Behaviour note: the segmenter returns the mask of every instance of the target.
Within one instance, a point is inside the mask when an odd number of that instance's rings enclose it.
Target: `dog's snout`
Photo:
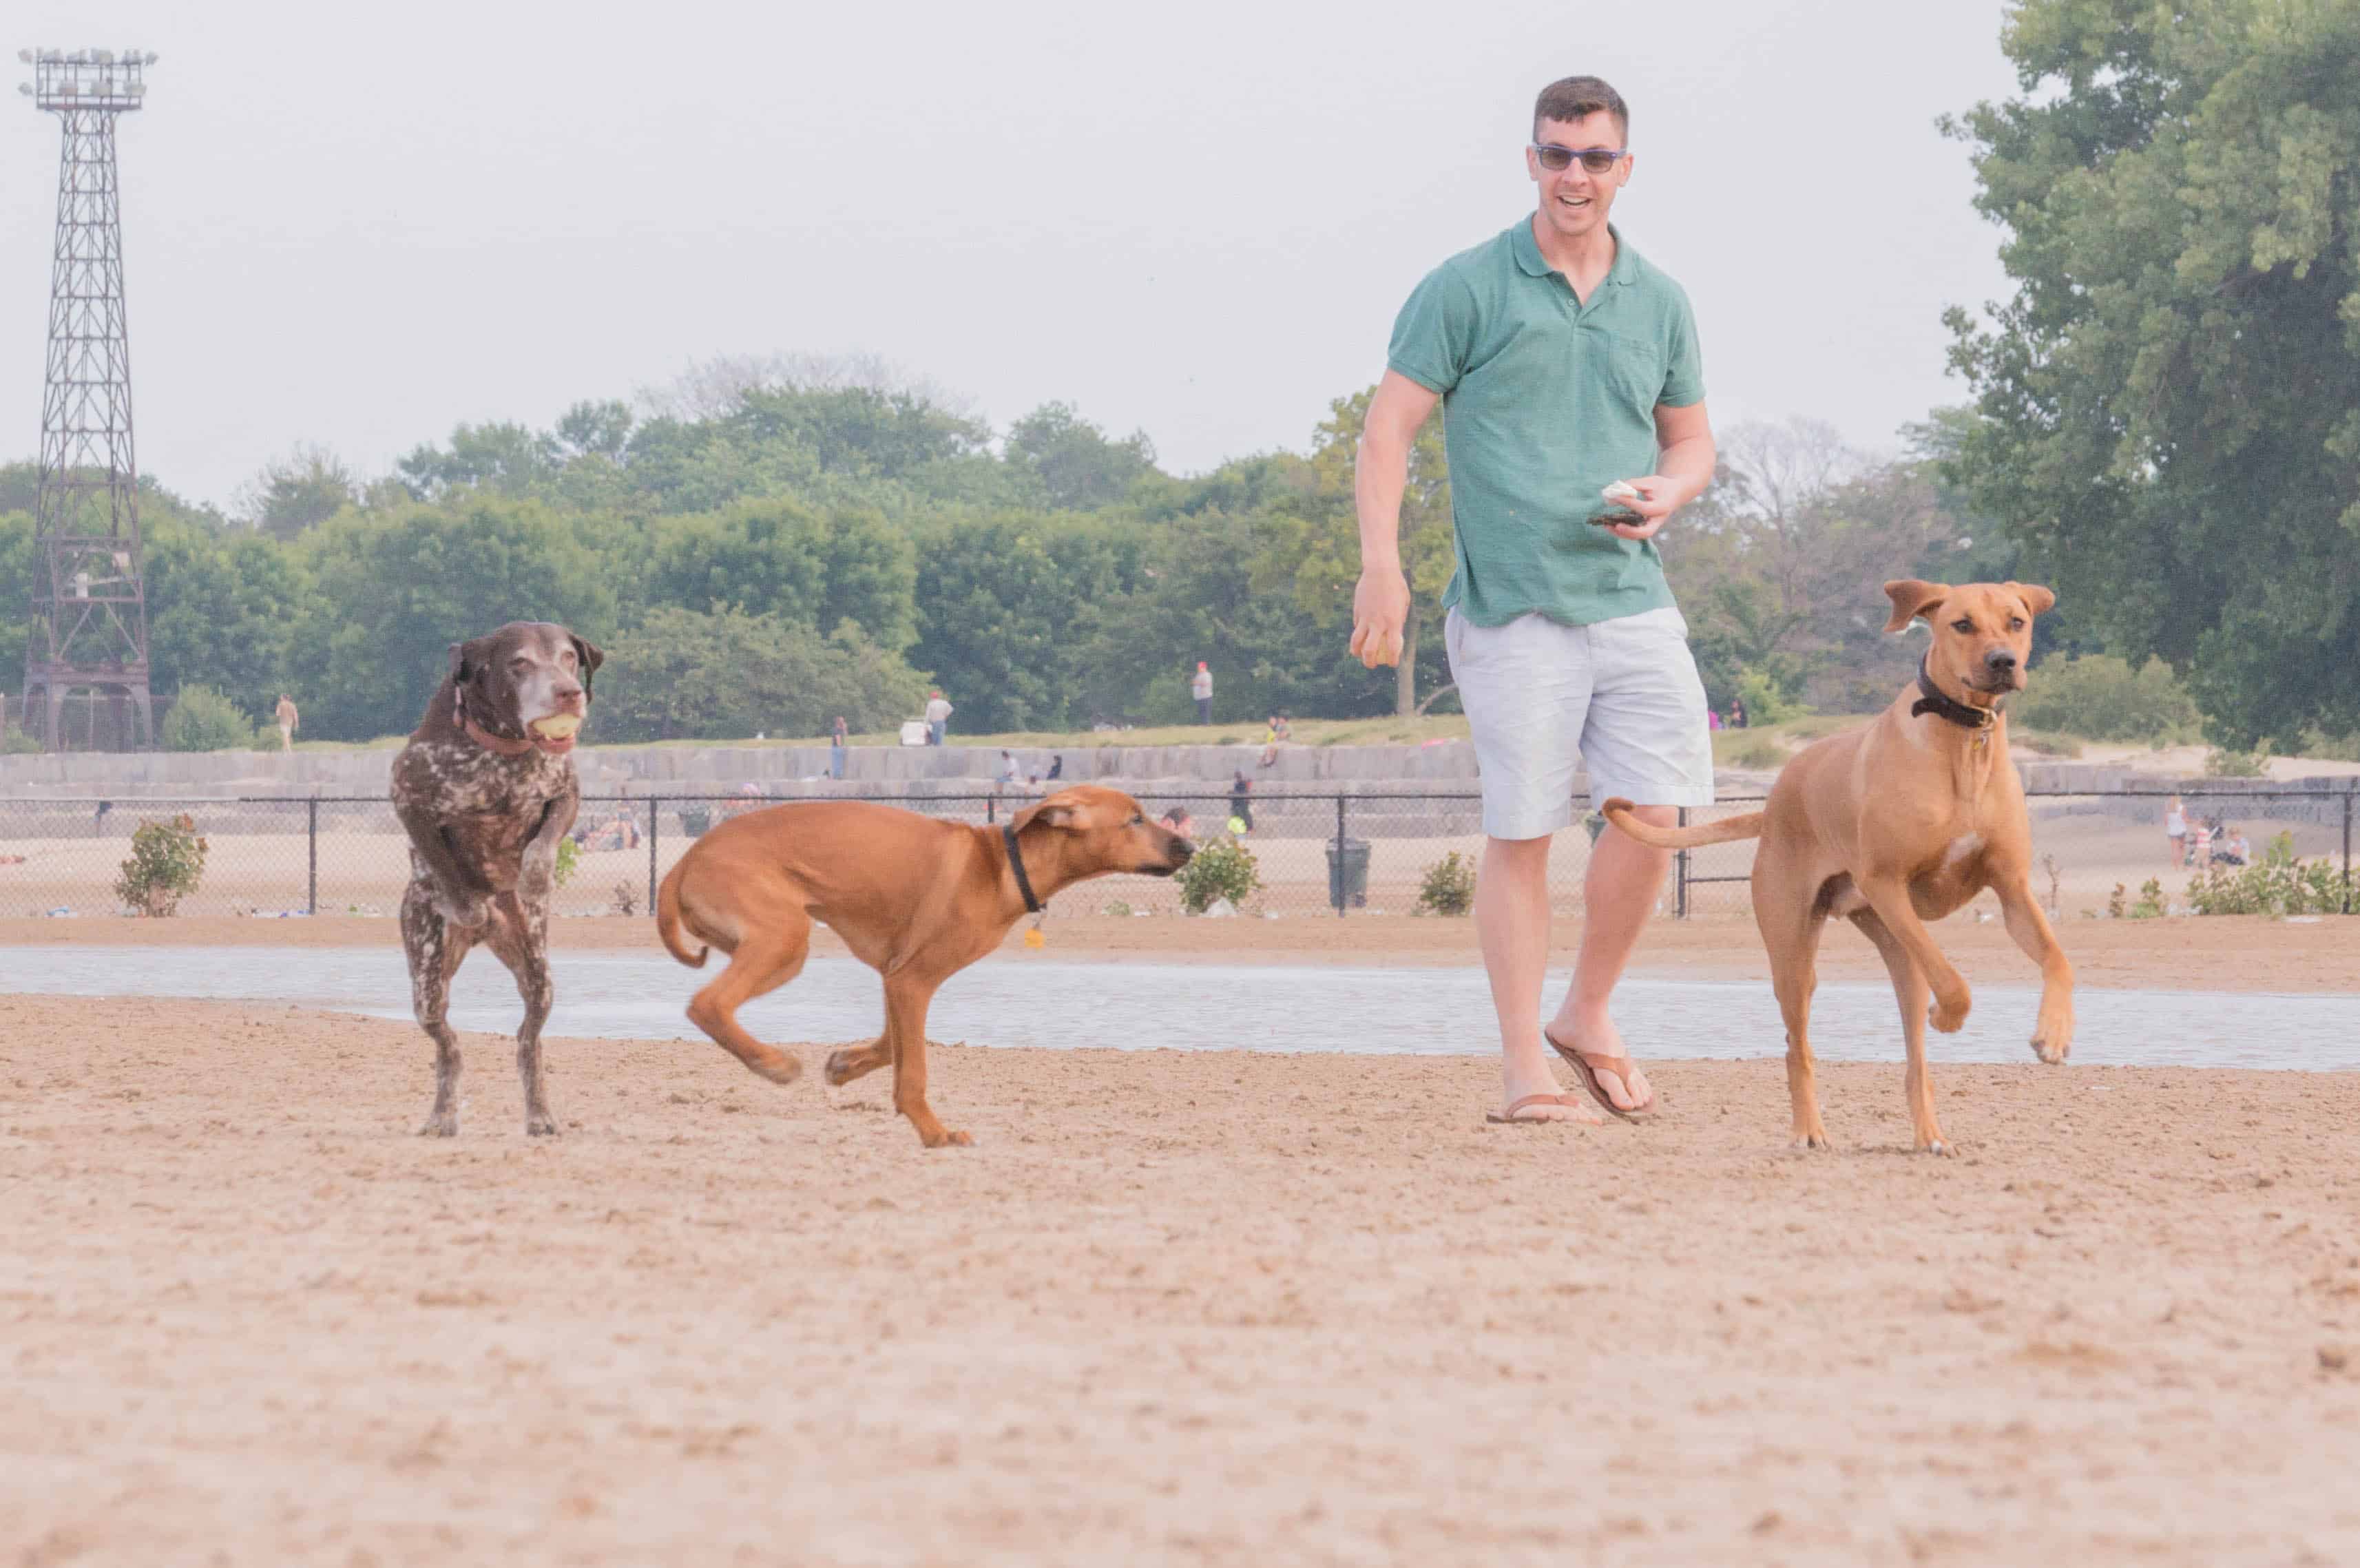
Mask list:
[[[1994,648],[1985,654],[1985,661],[1989,669],[1996,672],[2005,672],[2014,670],[2019,661],[2014,650],[2005,648]]]
[[[1186,865],[1193,857],[1195,851],[1193,844],[1188,840],[1175,838],[1171,847],[1171,855],[1175,868]]]

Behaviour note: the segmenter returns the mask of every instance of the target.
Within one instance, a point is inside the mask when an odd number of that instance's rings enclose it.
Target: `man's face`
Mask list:
[[[1561,238],[1579,241],[1604,229],[1615,196],[1629,179],[1634,159],[1626,156],[1602,175],[1590,173],[1577,157],[1562,171],[1543,168],[1536,154],[1527,149],[1527,169],[1538,187],[1538,209],[1543,222]],[[1595,148],[1620,149],[1624,144],[1623,132],[1612,114],[1601,111],[1573,122],[1541,120],[1534,141],[1578,151]]]

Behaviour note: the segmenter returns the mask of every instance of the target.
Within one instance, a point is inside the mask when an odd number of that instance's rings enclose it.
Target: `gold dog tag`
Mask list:
[[[1027,930],[1023,939],[1023,943],[1028,949],[1038,950],[1046,947],[1045,937],[1040,926],[1036,925]]]

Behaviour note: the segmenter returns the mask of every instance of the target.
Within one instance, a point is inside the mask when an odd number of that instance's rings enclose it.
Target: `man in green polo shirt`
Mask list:
[[[1591,798],[1630,797],[1643,820],[1670,825],[1678,807],[1710,804],[1713,789],[1705,698],[1654,539],[1668,517],[1709,485],[1715,466],[1695,325],[1684,291],[1642,258],[1608,220],[1633,171],[1627,104],[1604,81],[1573,76],[1540,93],[1525,165],[1539,194],[1536,212],[1429,273],[1401,311],[1360,442],[1356,495],[1362,554],[1351,649],[1371,666],[1398,659],[1409,598],[1397,543],[1409,446],[1438,399],[1443,403],[1458,567],[1443,600],[1450,665],[1478,754],[1486,837],[1474,913],[1502,1038],[1504,1083],[1496,1121],[1600,1121],[1580,1097],[1559,1094],[1544,1043],[1563,1058],[1598,1105],[1624,1116],[1652,1112],[1655,1097],[1612,1024],[1608,1004],[1660,889],[1670,855],[1610,831],[1595,844],[1585,884],[1585,916],[1573,985],[1546,1029],[1539,1015],[1550,920],[1546,869],[1551,834],[1571,823],[1575,772],[1586,764]]]

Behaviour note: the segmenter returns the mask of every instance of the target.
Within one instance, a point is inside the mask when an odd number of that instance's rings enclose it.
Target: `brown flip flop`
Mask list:
[[[1655,1107],[1655,1098],[1651,1092],[1647,1100],[1634,1108],[1627,1109],[1615,1104],[1598,1079],[1597,1071],[1580,1052],[1560,1042],[1544,1029],[1544,1039],[1571,1069],[1590,1098],[1610,1114],[1629,1123],[1652,1113]],[[1629,1073],[1618,1073],[1628,1090]],[[1625,1056],[1615,1059],[1630,1064],[1630,1059]]]
[[[1579,1106],[1579,1101],[1568,1095],[1544,1093],[1524,1096],[1512,1103],[1503,1113],[1496,1111],[1487,1112],[1486,1121],[1495,1125],[1557,1125],[1566,1122],[1568,1118],[1523,1117],[1518,1114],[1526,1107],[1537,1105],[1553,1105],[1571,1108]],[[1576,1120],[1572,1125],[1582,1125]]]

